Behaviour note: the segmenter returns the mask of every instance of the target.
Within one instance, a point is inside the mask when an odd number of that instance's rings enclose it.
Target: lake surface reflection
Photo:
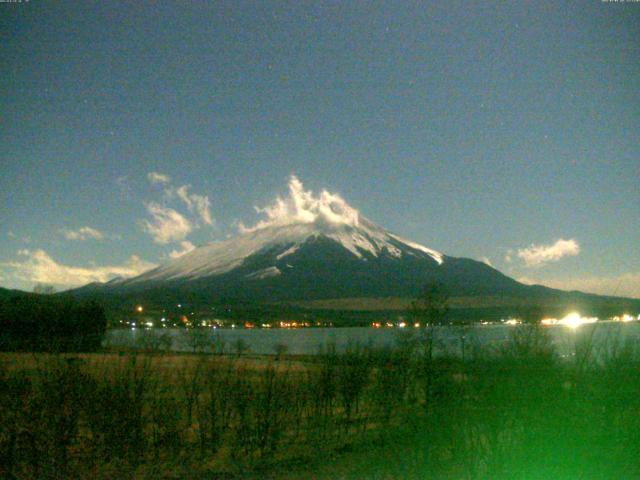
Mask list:
[[[174,351],[218,351],[222,348],[229,353],[235,352],[239,345],[254,354],[274,354],[279,348],[289,354],[302,355],[316,354],[323,347],[334,345],[339,352],[351,345],[357,344],[378,347],[393,346],[400,340],[419,333],[419,329],[409,328],[388,328],[348,327],[342,328],[260,329],[211,329],[191,331],[183,329],[156,329],[146,330],[114,329],[107,332],[103,345],[113,347],[147,347],[151,346],[169,348]],[[596,353],[600,354],[629,342],[640,342],[640,322],[601,322],[574,328],[559,325],[542,328],[549,335],[558,352],[564,357],[571,357],[582,344],[591,343]],[[498,348],[508,340],[518,326],[504,325],[480,325],[464,327],[434,327],[435,349],[440,354],[470,354],[474,348]]]

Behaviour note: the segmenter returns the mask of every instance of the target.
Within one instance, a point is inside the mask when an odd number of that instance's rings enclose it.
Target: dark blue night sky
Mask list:
[[[39,281],[64,288],[120,274],[131,275],[196,245],[237,234],[239,224],[251,225],[260,218],[255,209],[286,193],[291,174],[298,176],[308,190],[337,192],[368,218],[398,234],[451,255],[483,259],[513,278],[602,293],[640,296],[640,4],[591,1],[491,2],[85,2],[32,0],[20,3],[0,3],[0,92],[0,286],[30,290]]]

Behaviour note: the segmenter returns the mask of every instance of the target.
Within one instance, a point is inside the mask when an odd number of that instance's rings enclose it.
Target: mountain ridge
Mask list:
[[[324,191],[317,197],[305,190],[297,178],[292,177],[289,187],[289,196],[264,209],[257,209],[267,217],[248,229],[240,224],[241,233],[237,237],[200,246],[182,256],[133,278],[112,280],[106,284],[85,286],[72,292],[77,295],[103,295],[122,302],[142,301],[168,305],[186,300],[205,305],[225,303],[266,304],[310,302],[354,298],[415,298],[427,284],[441,283],[453,297],[522,298],[531,303],[545,303],[558,298],[593,302],[600,298],[613,298],[566,292],[537,285],[524,285],[483,262],[466,258],[452,257],[394,234],[366,218],[337,195]],[[640,300],[630,304],[640,306]]]

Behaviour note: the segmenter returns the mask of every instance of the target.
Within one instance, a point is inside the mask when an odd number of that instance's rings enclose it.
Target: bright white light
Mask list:
[[[405,322],[399,322],[398,325],[398,327],[403,328],[407,325],[406,324]]]
[[[582,317],[578,312],[572,312],[557,322],[559,324],[567,326],[571,328],[576,329],[580,326],[584,324],[589,324],[594,323],[598,321],[598,317]]]
[[[562,319],[561,319],[559,323],[566,326],[573,328],[576,328],[583,324],[581,317],[578,313],[570,313]]]

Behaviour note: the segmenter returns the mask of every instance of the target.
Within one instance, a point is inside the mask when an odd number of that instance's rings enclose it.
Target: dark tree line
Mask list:
[[[67,296],[54,297],[47,295],[21,295],[0,300],[0,351],[52,351],[69,352],[92,351],[99,349],[105,332],[107,322],[104,310],[100,305],[92,301],[82,302]]]

